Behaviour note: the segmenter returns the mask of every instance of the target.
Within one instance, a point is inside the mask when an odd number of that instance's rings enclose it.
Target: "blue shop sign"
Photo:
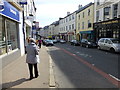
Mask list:
[[[4,0],[3,1],[4,6],[0,6],[4,8],[1,8],[4,10],[0,10],[0,14],[4,15],[8,17],[17,21],[19,21],[19,11],[14,7],[6,1]]]
[[[92,31],[82,31],[79,33],[84,34],[90,34],[94,32]]]

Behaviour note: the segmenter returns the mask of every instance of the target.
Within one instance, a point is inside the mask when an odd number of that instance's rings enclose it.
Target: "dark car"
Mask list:
[[[86,39],[82,39],[81,42],[81,46],[89,48],[92,47],[97,47],[97,43],[92,41],[91,39],[91,41]]]
[[[71,45],[79,46],[80,44],[80,42],[76,40],[72,40],[70,41]]]

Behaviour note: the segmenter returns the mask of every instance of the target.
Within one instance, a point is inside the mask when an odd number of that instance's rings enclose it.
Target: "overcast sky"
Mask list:
[[[36,16],[36,21],[37,21],[39,22],[39,26],[42,27],[47,26],[45,25],[49,25],[53,22],[59,20],[59,17],[64,17],[68,14],[66,13],[69,12],[71,13],[77,10],[78,9],[78,5],[82,5],[83,6],[91,2],[94,2],[94,0],[35,0],[35,5],[37,9]]]

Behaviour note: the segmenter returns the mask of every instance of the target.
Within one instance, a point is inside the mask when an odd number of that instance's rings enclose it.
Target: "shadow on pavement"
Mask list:
[[[22,79],[19,79],[15,81],[11,82],[3,83],[2,86],[3,89],[1,90],[4,90],[12,87],[18,85],[22,84],[24,82],[29,81],[29,79],[24,78],[20,78]]]

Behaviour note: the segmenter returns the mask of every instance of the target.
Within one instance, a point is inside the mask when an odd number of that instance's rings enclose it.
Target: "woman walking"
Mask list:
[[[26,63],[28,63],[29,71],[30,75],[30,79],[31,81],[34,77],[33,76],[33,68],[34,66],[34,71],[35,77],[36,79],[39,75],[38,72],[37,63],[39,63],[39,50],[36,44],[34,43],[36,43],[34,39],[32,38],[30,38],[28,46],[26,48],[27,55],[26,59]]]

